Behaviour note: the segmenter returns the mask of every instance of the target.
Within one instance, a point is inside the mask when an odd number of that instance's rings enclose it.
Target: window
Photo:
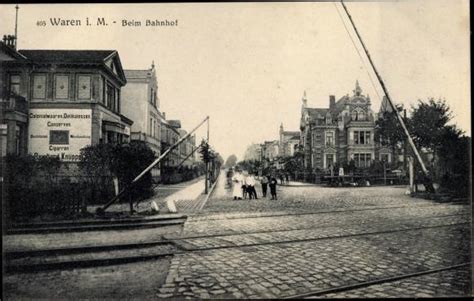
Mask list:
[[[116,109],[119,114],[121,110],[120,99],[120,89],[117,89],[117,107]]]
[[[49,135],[50,141],[49,143],[52,144],[66,145],[69,144],[69,131],[51,130]]]
[[[370,167],[371,159],[371,154],[369,153],[357,153],[359,154],[354,154],[354,160],[356,167],[363,168]]]
[[[356,119],[357,121],[357,113],[354,109],[351,114],[351,119],[355,121]]]
[[[15,95],[19,95],[20,93],[20,75],[10,75],[10,94]]]
[[[366,145],[371,143],[371,132],[369,131],[354,131],[354,144],[359,145]]]
[[[351,119],[355,121],[362,121],[366,120],[366,114],[364,110],[359,108],[355,108],[351,113]]]
[[[67,75],[56,75],[55,78],[55,98],[58,99],[68,99],[69,97],[69,76]]]
[[[91,99],[91,77],[87,75],[79,75],[78,78],[78,99],[82,99],[87,100]]]
[[[33,76],[33,98],[36,99],[45,99],[46,97],[46,75],[42,74],[37,74]]]
[[[115,93],[114,87],[110,84],[107,84],[106,91],[106,103],[105,103],[107,108],[112,109],[113,109]]]
[[[118,112],[119,110],[119,91],[121,90],[114,88],[114,102],[112,110]]]
[[[326,123],[327,125],[331,125],[332,123],[332,116],[328,113],[326,116]]]
[[[325,133],[326,146],[334,146],[334,132],[330,131],[329,131]]]
[[[325,168],[331,168],[329,167],[334,166],[334,154],[328,154],[324,155],[326,156],[326,163]]]
[[[154,119],[150,118],[149,127],[149,135],[152,136],[152,135],[153,129],[152,131],[153,125],[153,120]]]

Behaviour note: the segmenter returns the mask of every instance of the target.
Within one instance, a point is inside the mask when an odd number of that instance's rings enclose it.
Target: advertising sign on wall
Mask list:
[[[31,109],[29,115],[29,152],[34,155],[44,155],[57,156],[63,161],[79,161],[80,157],[80,149],[91,144],[92,122],[92,109]]]

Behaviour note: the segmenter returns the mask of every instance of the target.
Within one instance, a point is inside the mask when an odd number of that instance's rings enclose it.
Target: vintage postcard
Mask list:
[[[470,20],[468,0],[347,1],[211,3],[0,4],[1,177],[3,233],[3,296],[4,300],[161,299],[410,298],[472,298]]]

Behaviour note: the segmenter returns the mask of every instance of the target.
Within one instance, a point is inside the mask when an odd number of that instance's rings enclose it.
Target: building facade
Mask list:
[[[301,113],[300,128],[301,134],[300,141],[304,151],[304,163],[306,168],[325,170],[331,167],[337,162],[342,163],[354,160],[356,167],[362,168],[369,167],[374,160],[382,160],[391,161],[391,154],[389,149],[380,147],[374,143],[375,114],[371,109],[370,96],[362,94],[362,90],[357,81],[352,96],[345,95],[336,102],[334,95],[329,96],[329,108],[309,108],[307,104],[306,93],[304,94]]]
[[[28,66],[10,63],[2,74],[2,88],[7,95],[18,94],[25,99],[28,106],[27,112],[26,129],[21,128],[26,125],[20,121],[19,133],[26,132],[27,152],[34,155],[43,155],[58,156],[62,161],[71,162],[80,160],[80,149],[86,146],[101,143],[115,143],[128,142],[130,135],[130,127],[133,121],[121,114],[121,88],[126,82],[118,53],[113,50],[19,50],[18,54],[28,61]]]
[[[279,156],[282,157],[290,157],[294,155],[295,151],[297,151],[298,146],[300,142],[300,132],[298,131],[284,131],[283,124],[283,122],[280,126],[279,137]]]
[[[195,161],[196,156],[195,152],[196,146],[195,141],[195,137],[194,135],[190,135],[179,145],[180,161],[181,163],[183,161],[182,166],[190,167],[194,166],[196,162]],[[180,138],[185,136],[188,132],[181,128],[179,129],[178,129],[180,136]]]
[[[176,120],[164,120],[161,125],[161,153],[163,153],[173,145],[180,139],[180,135],[179,130],[181,126],[180,122]],[[180,162],[181,156],[179,146],[170,152],[163,160],[161,166],[164,167],[176,167]]]
[[[122,89],[122,109],[123,113],[134,121],[131,130],[131,140],[145,141],[148,146],[153,150],[156,156],[161,155],[161,125],[164,119],[163,115],[159,112],[159,104],[157,78],[154,63],[151,68],[146,70],[124,70],[125,76],[127,80],[127,84]]]
[[[263,154],[262,151],[262,145],[258,144],[252,144],[248,146],[244,154],[244,160],[247,161],[261,161],[262,159]]]
[[[0,152],[2,157],[8,154],[19,155],[23,155],[27,153],[28,136],[28,118],[29,74],[31,67],[30,61],[24,56],[15,50],[14,39],[10,36],[0,43],[0,118],[1,122],[0,126],[1,144]]]
[[[270,162],[276,161],[279,155],[279,140],[274,140],[272,141],[266,141],[262,144],[262,148],[263,158],[264,159]]]
[[[132,120],[121,114],[121,87],[125,85],[126,80],[117,51],[109,50],[19,50],[34,63],[34,70],[30,76],[31,87],[30,92],[29,127],[29,153],[41,155],[56,155],[65,161],[75,161],[79,160],[80,149],[88,145],[100,143],[120,143],[129,141]]]

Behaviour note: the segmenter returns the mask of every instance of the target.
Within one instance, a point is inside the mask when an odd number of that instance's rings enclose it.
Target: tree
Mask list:
[[[427,148],[431,150],[436,154],[439,148],[443,143],[443,137],[446,125],[452,118],[452,114],[448,105],[447,105],[445,100],[434,100],[434,98],[430,98],[427,102],[419,100],[417,107],[412,106],[412,116],[410,122],[410,131],[413,136],[413,140],[417,146]]]
[[[81,150],[81,160],[78,167],[89,176],[90,185],[98,188],[103,197],[106,197],[105,192],[110,185],[109,183],[111,176],[117,177],[122,187],[127,185],[150,164],[152,163],[155,158],[153,151],[143,141],[133,141],[127,144],[100,144],[88,146]],[[152,192],[152,180],[151,175],[149,172],[133,186],[132,198],[141,198],[149,196]]]
[[[237,161],[237,159],[236,155],[233,154],[229,156],[225,162],[224,167],[226,168],[230,168],[236,165]]]
[[[375,123],[375,141],[380,143],[382,145],[391,148],[393,154],[395,151],[404,141],[406,137],[404,132],[394,112],[385,111],[381,117]],[[397,112],[403,112],[403,105],[397,105]]]

